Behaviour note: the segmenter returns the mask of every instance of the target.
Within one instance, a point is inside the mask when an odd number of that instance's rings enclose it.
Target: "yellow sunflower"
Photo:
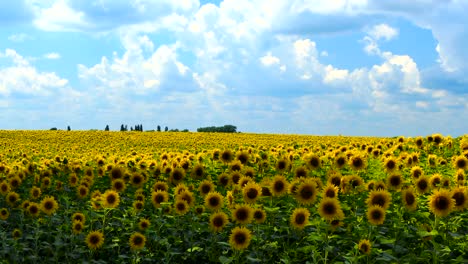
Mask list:
[[[415,186],[417,191],[419,194],[423,194],[429,192],[430,188],[429,180],[424,176],[422,176],[418,178],[414,183]]]
[[[79,221],[84,223],[86,219],[84,214],[79,212],[77,212],[73,214],[72,217],[72,221]]]
[[[102,232],[100,231],[92,231],[87,235],[85,240],[88,247],[92,250],[96,250],[102,247],[104,243],[104,236]]]
[[[367,218],[370,224],[371,223],[373,225],[381,225],[384,223],[385,217],[385,211],[381,206],[377,205],[372,205],[368,207],[367,214]]]
[[[158,190],[152,192],[151,201],[154,207],[157,208],[161,207],[161,203],[163,203],[168,202],[169,198],[169,193],[168,195],[167,191]]]
[[[318,210],[321,217],[328,221],[337,220],[343,220],[344,218],[344,214],[341,208],[341,206],[338,200],[339,199],[324,197],[321,201],[318,207]]]
[[[108,208],[115,208],[119,205],[120,201],[120,194],[113,190],[106,190],[102,196],[103,207]]]
[[[203,196],[205,196],[209,193],[215,191],[215,186],[211,180],[203,180],[200,184],[198,188],[199,193]]]
[[[229,223],[228,216],[223,212],[216,212],[211,215],[209,220],[210,226],[210,227],[214,232],[218,232],[222,231],[225,226]]]
[[[54,197],[48,196],[41,201],[40,206],[41,211],[48,215],[52,215],[58,208],[59,205],[58,204]]]
[[[236,250],[241,250],[245,249],[249,246],[251,239],[252,235],[250,230],[244,227],[235,227],[231,232],[230,236],[229,237],[229,242],[232,248]]]
[[[83,222],[74,220],[72,223],[72,230],[74,234],[79,234],[83,231],[84,227],[84,223]]]
[[[9,205],[13,207],[17,205],[16,204],[20,199],[20,198],[19,194],[13,191],[10,191],[6,196],[6,200]]]
[[[142,234],[138,232],[136,232],[132,234],[129,240],[130,248],[135,251],[143,249],[145,246],[146,241],[146,237]]]
[[[264,222],[265,222],[266,218],[266,213],[264,209],[260,208],[255,208],[253,212],[253,217],[256,223],[260,224]]]
[[[7,220],[10,214],[7,208],[1,208],[0,211],[0,219],[5,220]]]
[[[273,196],[281,196],[287,193],[288,191],[289,183],[286,178],[282,175],[278,175],[274,177],[270,183],[270,189]]]
[[[22,231],[20,229],[16,228],[12,231],[12,238],[15,240],[19,240],[17,239],[21,238],[22,234]]]
[[[294,196],[298,202],[305,205],[308,205],[313,204],[317,196],[318,191],[317,190],[315,181],[305,180],[297,186],[297,189]]]
[[[454,209],[460,211],[462,211],[468,207],[468,192],[465,186],[459,186],[461,187],[457,187],[452,190],[452,198],[455,202]]]
[[[217,192],[211,192],[206,195],[204,200],[204,204],[208,209],[216,211],[216,210],[220,210],[222,208],[224,201],[223,196]]]
[[[177,199],[174,205],[174,208],[177,214],[182,215],[184,215],[189,211],[190,207],[186,200],[181,199]]]
[[[250,181],[244,186],[242,190],[243,192],[243,197],[245,202],[248,203],[255,203],[258,198],[261,194],[262,193],[262,189],[260,185],[253,181]]]
[[[294,228],[299,229],[303,229],[309,222],[310,211],[306,208],[296,208],[292,213],[290,219],[290,223]]]
[[[371,243],[370,241],[366,239],[363,239],[359,241],[358,248],[360,252],[367,255],[371,253]]]
[[[448,215],[454,209],[455,203],[454,199],[453,199],[450,191],[443,189],[439,190],[437,190],[433,192],[433,193],[429,198],[428,205],[431,212],[438,217],[444,217]]]
[[[253,217],[253,209],[247,204],[242,204],[240,205],[236,205],[235,209],[233,210],[232,211],[232,216],[233,220],[242,225],[248,224],[252,221]]]
[[[368,197],[366,200],[366,202],[369,207],[373,205],[377,205],[381,207],[385,210],[390,206],[391,200],[391,196],[389,192],[385,190],[379,190],[381,189],[377,190],[374,190],[370,192]]]
[[[410,187],[402,191],[401,195],[402,201],[403,204],[408,211],[415,211],[417,207],[417,197],[412,187]]]
[[[138,223],[138,225],[139,229],[143,231],[149,228],[151,224],[150,220],[149,220],[145,218],[141,218]]]
[[[34,217],[37,217],[39,215],[40,211],[40,205],[34,202],[31,202],[28,207],[27,210],[29,214],[30,215]]]
[[[122,192],[126,189],[126,185],[124,180],[122,179],[116,179],[111,182],[111,188],[117,192]]]

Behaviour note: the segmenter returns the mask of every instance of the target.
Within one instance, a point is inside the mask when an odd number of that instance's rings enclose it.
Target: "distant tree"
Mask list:
[[[120,130],[121,131],[125,131],[125,128],[123,124],[122,123]]]
[[[105,130],[105,131],[109,131],[109,125],[106,125]]]
[[[133,131],[134,130],[132,126],[130,129],[130,131]]]
[[[128,128],[126,124],[124,127],[124,131],[128,131]]]
[[[159,124],[157,127],[157,132],[161,132],[161,128]]]
[[[49,130],[57,130],[57,128],[55,127],[53,127]]]
[[[188,129],[184,129],[180,132],[189,132],[189,130]]]
[[[67,131],[71,131],[71,130],[70,126],[67,126]]]
[[[140,131],[143,132],[143,125],[141,123],[139,126]]]
[[[165,132],[167,132],[169,130],[167,126],[165,128]]]
[[[225,125],[221,127],[216,127],[214,126],[198,128],[197,131],[198,132],[213,132],[230,133],[236,133],[237,127],[232,125]]]

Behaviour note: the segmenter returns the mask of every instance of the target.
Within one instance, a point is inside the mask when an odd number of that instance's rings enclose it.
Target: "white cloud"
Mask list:
[[[1,86],[0,93],[5,96],[9,96],[13,94],[17,94],[41,96],[51,95],[55,90],[65,88],[68,84],[68,80],[58,77],[54,72],[38,72],[35,67],[31,66],[29,62],[25,58],[18,54],[15,50],[8,49],[3,53],[0,52],[0,58],[5,58],[12,61],[12,65],[5,68],[0,69],[0,74]]]
[[[9,36],[8,39],[9,40],[13,42],[20,43],[27,41],[32,39],[32,37],[24,33],[20,33],[18,34],[14,34]]]
[[[44,58],[53,60],[58,59],[62,58],[61,57],[59,53],[53,52],[52,53],[48,53],[44,55]]]
[[[398,30],[386,24],[380,24],[372,27],[368,32],[369,36],[378,41],[378,40],[383,39],[388,41],[393,39],[399,35]]]
[[[34,21],[34,25],[40,29],[47,31],[80,31],[84,29],[88,29],[93,27],[89,23],[85,21],[85,13],[72,9],[65,0],[58,0],[50,7],[38,10],[37,18]]]
[[[268,52],[267,55],[264,56],[260,58],[260,61],[263,65],[268,67],[276,64],[280,64],[280,61],[278,57],[272,56],[271,52]]]

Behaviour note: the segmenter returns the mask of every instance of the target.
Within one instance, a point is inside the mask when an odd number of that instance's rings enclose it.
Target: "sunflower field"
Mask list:
[[[468,263],[468,190],[466,176],[468,168],[468,135],[456,138],[439,134],[411,138],[405,137],[386,138],[364,137],[245,134],[152,132],[63,131],[0,131],[0,263],[276,263]]]

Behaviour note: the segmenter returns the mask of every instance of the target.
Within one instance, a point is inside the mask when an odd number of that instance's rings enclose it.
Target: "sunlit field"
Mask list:
[[[0,262],[11,263],[210,263],[468,263],[468,194],[466,175],[468,168],[468,136],[456,138],[437,134],[411,138],[404,137],[386,138],[207,133],[68,131],[0,131]]]

